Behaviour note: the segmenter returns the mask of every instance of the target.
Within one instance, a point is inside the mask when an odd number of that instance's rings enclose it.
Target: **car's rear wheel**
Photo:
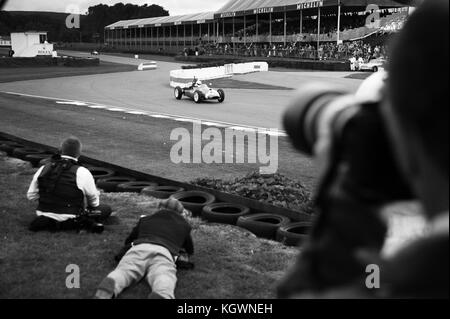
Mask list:
[[[180,87],[176,87],[174,90],[174,94],[176,99],[179,100],[182,98],[182,93],[183,95],[182,89]]]
[[[221,103],[225,100],[225,94],[223,90],[222,89],[218,89],[217,91],[220,97],[219,96],[218,102]]]
[[[197,90],[194,94],[193,98],[195,103],[200,103],[201,101],[201,97],[199,92]]]
[[[374,66],[372,69],[372,70],[374,73],[378,72],[378,67]]]

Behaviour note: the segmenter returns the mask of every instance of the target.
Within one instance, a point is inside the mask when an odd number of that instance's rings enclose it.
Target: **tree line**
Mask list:
[[[159,5],[139,5],[118,3],[112,6],[101,4],[89,7],[87,13],[80,16],[80,29],[68,29],[66,26],[66,19],[69,13],[44,12],[22,11],[0,11],[0,35],[7,36],[12,32],[33,31],[47,31],[49,42],[104,42],[103,38],[104,34],[103,30],[105,26],[121,20],[168,16],[169,12]]]

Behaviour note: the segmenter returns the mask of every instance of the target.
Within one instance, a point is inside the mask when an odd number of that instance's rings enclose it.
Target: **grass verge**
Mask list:
[[[0,232],[1,236],[0,251],[0,298],[91,298],[97,285],[116,266],[113,257],[139,216],[144,213],[152,213],[147,207],[150,198],[131,194],[102,194],[102,202],[112,205],[115,215],[106,227],[106,231],[101,235],[85,233],[77,234],[73,232],[61,233],[30,233],[27,228],[34,216],[34,203],[27,202],[25,195],[29,183],[36,169],[21,161],[7,158],[0,152]],[[213,224],[208,224],[198,219],[191,219],[196,253],[193,260],[196,266],[193,271],[179,271],[176,298],[188,299],[209,298],[225,299],[270,298],[275,297],[275,286],[297,255],[297,249],[285,247],[279,243],[258,238],[246,231],[236,227]],[[80,267],[81,280],[79,289],[68,289],[65,284],[67,275],[66,267],[73,263]],[[149,292],[147,284],[142,282],[123,292],[121,299],[145,298]]]

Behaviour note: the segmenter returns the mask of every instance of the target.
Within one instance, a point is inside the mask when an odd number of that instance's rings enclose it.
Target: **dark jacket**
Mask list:
[[[161,210],[150,216],[146,216],[140,219],[138,223],[134,228],[126,240],[125,245],[121,251],[116,257],[116,260],[122,258],[125,253],[133,246],[146,243],[159,245],[168,249],[173,256],[179,256],[181,251],[183,250],[190,255],[194,254],[194,249],[191,234],[191,227],[184,217],[172,210]]]
[[[45,212],[52,212],[58,214],[67,214],[78,215],[84,208],[84,195],[77,185],[77,171],[80,166],[76,163],[70,160],[63,159],[59,159],[48,164],[44,167],[38,179],[39,193],[39,204],[37,210]]]

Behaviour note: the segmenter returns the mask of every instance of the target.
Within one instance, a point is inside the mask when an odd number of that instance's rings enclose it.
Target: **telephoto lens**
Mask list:
[[[326,112],[331,104],[341,98],[346,98],[341,101],[351,102],[350,97],[345,90],[338,88],[331,88],[327,85],[320,83],[314,83],[306,85],[299,89],[289,105],[283,119],[284,128],[291,139],[295,147],[302,152],[310,155],[314,155],[314,146],[318,139],[320,128],[325,126],[324,120],[330,121],[331,112]],[[347,105],[341,103],[337,108],[343,110]]]
[[[325,155],[329,164],[327,168],[326,181],[322,181],[323,186],[330,183],[335,185],[339,180],[339,188],[353,198],[357,198],[364,202],[380,203],[395,200],[408,200],[412,198],[410,188],[396,164],[380,110],[381,97],[377,100],[370,96],[364,97],[358,97],[339,88],[331,88],[327,85],[319,83],[312,83],[299,89],[289,105],[283,119],[285,129],[297,149],[306,154],[316,156]]]

